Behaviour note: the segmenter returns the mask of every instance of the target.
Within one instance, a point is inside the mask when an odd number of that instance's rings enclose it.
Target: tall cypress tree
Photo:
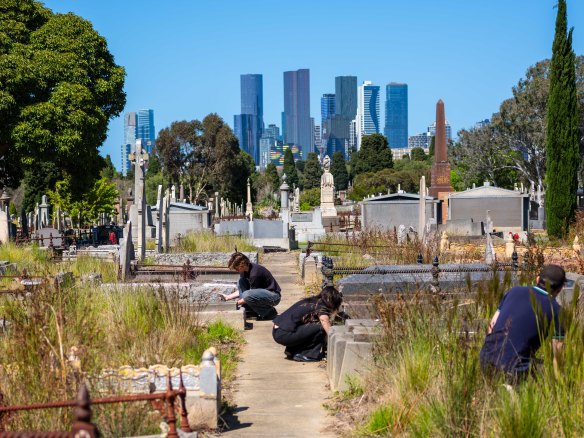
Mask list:
[[[346,190],[348,186],[349,176],[346,165],[343,151],[335,151],[332,157],[331,163],[331,167],[330,171],[334,178],[335,186],[337,190]]]
[[[286,181],[290,188],[294,186],[298,186],[299,180],[298,173],[296,168],[294,159],[292,151],[290,148],[286,148],[284,156],[283,171],[287,178]]]
[[[317,153],[311,152],[308,154],[304,169],[304,189],[309,189],[313,188],[320,187],[322,173],[323,173]]]
[[[577,175],[579,159],[578,105],[576,88],[575,57],[572,47],[572,29],[567,33],[567,23],[566,0],[559,0],[550,72],[550,87],[547,110],[546,155],[547,164],[546,177],[547,188],[545,206],[548,231],[548,236],[561,237],[565,235],[573,218],[576,207]]]

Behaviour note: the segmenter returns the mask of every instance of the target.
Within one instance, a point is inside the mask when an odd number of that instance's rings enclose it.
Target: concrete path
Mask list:
[[[246,345],[244,346],[237,372],[234,400],[236,406],[234,414],[226,420],[230,429],[223,432],[221,436],[247,437],[334,437],[333,433],[324,430],[327,424],[327,414],[322,405],[331,392],[325,387],[328,383],[324,363],[299,363],[285,359],[284,348],[274,342],[271,335],[273,324],[269,321],[253,321],[253,329],[245,332]],[[296,301],[304,297],[304,290],[300,282],[297,266],[297,259],[294,253],[273,253],[265,255],[262,264],[270,270],[282,288],[282,300],[277,309],[281,313]]]

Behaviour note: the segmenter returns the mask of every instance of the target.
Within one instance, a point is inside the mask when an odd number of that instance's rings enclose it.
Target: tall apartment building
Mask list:
[[[129,154],[135,150],[135,144],[137,139],[142,139],[148,153],[151,153],[155,143],[154,113],[152,109],[144,109],[136,112],[129,112],[124,115],[124,140],[121,149],[121,171],[123,176],[126,176],[131,167],[131,163],[128,158]]]
[[[408,86],[404,83],[389,82],[386,86],[385,121],[384,135],[387,137],[390,148],[406,148],[408,145]]]
[[[234,128],[235,134],[239,141],[240,148],[251,156],[256,164],[259,164],[260,158],[260,139],[262,135],[264,127],[263,116],[263,76],[260,74],[244,74],[240,76],[241,102],[241,114],[234,116]]]
[[[302,156],[306,157],[311,150],[312,140],[312,135],[310,111],[310,76],[309,69],[300,69],[295,71],[288,71],[283,73],[284,85],[284,106],[283,129],[283,140],[284,144],[293,144],[298,146],[302,152]]]
[[[358,101],[356,121],[357,137],[357,150],[359,150],[361,145],[361,140],[363,136],[381,132],[380,131],[379,124],[380,108],[380,87],[372,84],[372,81],[365,81],[362,85],[358,87]]]

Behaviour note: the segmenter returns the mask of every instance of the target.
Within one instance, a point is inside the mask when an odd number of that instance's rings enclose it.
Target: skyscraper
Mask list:
[[[323,94],[321,98],[321,127],[325,120],[336,113],[335,108],[335,94]]]
[[[452,129],[448,121],[446,119],[445,124],[446,139],[449,143],[452,139]],[[430,126],[429,124],[427,131],[430,137],[432,137],[436,135],[436,122],[433,122]]]
[[[302,151],[302,156],[306,157],[311,150],[311,137],[312,133],[310,115],[310,75],[308,69],[300,69],[296,71],[290,71],[284,72],[284,113],[283,124],[284,144],[296,144]]]
[[[385,123],[384,134],[387,138],[391,148],[406,148],[408,145],[408,86],[404,83],[400,83],[390,82],[386,87],[385,118]]]
[[[351,120],[355,119],[357,111],[357,76],[339,76],[335,78],[336,114],[344,117],[350,121]]]
[[[136,111],[136,139],[142,139],[143,143],[146,147],[148,153],[151,153],[154,146],[156,137],[154,123],[154,113],[152,109],[144,109]]]
[[[359,151],[361,144],[361,140],[364,135],[369,135],[380,132],[379,127],[380,101],[380,87],[372,84],[372,81],[365,81],[362,85],[358,87],[358,101],[356,121],[357,135],[357,148]]]
[[[129,112],[124,115],[124,140],[121,149],[121,172],[125,177],[132,166],[128,158],[128,154],[132,152],[135,148],[135,143],[137,139],[142,139],[146,148],[148,153],[152,152],[155,141],[154,114],[152,109],[146,109],[135,112]]]
[[[271,159],[271,155],[275,148],[279,143],[279,139],[280,135],[279,128],[274,124],[270,124],[264,131],[260,139],[260,155],[259,166],[261,171],[265,170]]]
[[[260,161],[260,139],[264,128],[263,115],[263,76],[260,74],[244,74],[240,76],[241,98],[241,114],[234,117],[234,130],[240,144],[240,148],[250,155],[258,165]]]

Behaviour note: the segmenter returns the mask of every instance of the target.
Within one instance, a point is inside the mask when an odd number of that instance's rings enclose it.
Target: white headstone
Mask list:
[[[327,154],[323,161],[323,174],[321,177],[321,197],[320,208],[322,212],[322,217],[337,217],[337,212],[334,203],[334,199],[335,189],[333,176],[330,172],[330,159]]]
[[[426,189],[425,176],[421,176],[420,183],[419,204],[418,227],[418,238],[421,242],[424,241],[426,224],[426,195],[427,197]]]
[[[144,171],[150,155],[142,148],[142,139],[137,139],[136,144],[135,153],[129,154],[129,160],[134,164],[135,174],[135,184],[134,191],[135,201],[132,207],[136,206],[138,218],[137,229],[138,238],[137,241],[138,260],[143,261],[145,257],[146,241],[146,202],[144,178]]]

